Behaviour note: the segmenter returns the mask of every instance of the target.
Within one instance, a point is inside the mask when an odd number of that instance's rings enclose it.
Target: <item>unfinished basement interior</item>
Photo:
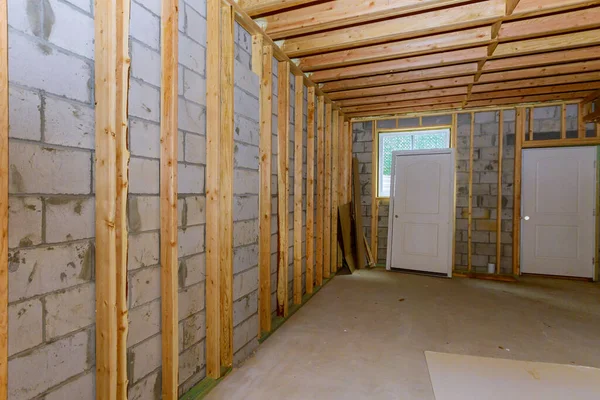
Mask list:
[[[255,399],[600,400],[600,0],[0,0],[0,400],[221,400]]]

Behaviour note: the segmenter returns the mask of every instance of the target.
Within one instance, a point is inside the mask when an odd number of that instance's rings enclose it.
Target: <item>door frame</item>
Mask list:
[[[422,150],[396,151],[392,152],[392,165],[389,203],[388,220],[388,230],[387,247],[386,270],[391,271],[393,232],[394,198],[395,186],[395,170],[397,157],[404,156],[421,156],[447,154],[451,154],[450,179],[450,204],[449,217],[450,219],[448,245],[448,271],[447,276],[452,278],[453,268],[453,261],[456,215],[456,210],[455,206],[456,198],[456,148],[446,148],[444,149]]]
[[[594,187],[594,216],[595,220],[594,229],[594,261],[592,279],[594,282],[598,282],[600,278],[599,258],[600,240],[600,200],[599,196],[600,192],[600,168],[597,166],[600,159],[600,146],[596,145],[580,145],[578,146],[556,146],[521,148],[520,157],[521,161],[525,158],[524,157],[525,151],[534,150],[540,150],[574,148],[583,148],[594,147],[596,151],[596,158],[594,163],[596,180]],[[518,262],[518,276],[523,275],[522,269],[523,261],[523,250],[524,246],[522,233],[523,229],[524,202],[522,201],[524,186],[522,178],[520,179],[519,212],[519,218],[518,229],[519,233],[518,242],[519,253]],[[519,172],[521,178],[524,174],[524,162],[521,163]],[[584,277],[581,279],[590,279]]]

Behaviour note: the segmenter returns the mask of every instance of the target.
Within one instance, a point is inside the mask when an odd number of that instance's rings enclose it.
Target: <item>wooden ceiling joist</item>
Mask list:
[[[317,83],[327,81],[354,78],[364,76],[374,75],[419,69],[437,67],[454,64],[460,64],[479,60],[487,56],[487,47],[478,47],[476,48],[466,49],[419,56],[359,65],[332,69],[308,73],[312,80]]]
[[[598,0],[520,0],[514,9],[510,17],[511,18],[521,18],[534,16],[548,13],[552,13],[599,4]]]
[[[405,93],[422,91],[427,90],[447,88],[459,86],[467,86],[474,82],[473,76],[460,76],[462,77],[449,78],[402,84],[392,85],[350,90],[338,92],[334,92],[329,95],[334,100],[338,100],[360,98],[373,96],[390,95],[400,93]]]
[[[485,73],[479,78],[478,83],[487,83],[522,79],[530,77],[533,78],[578,73],[597,71],[600,73],[600,59],[596,60],[572,63],[546,66],[496,72],[489,73]]]
[[[339,67],[369,62],[382,61],[397,58],[437,52],[446,51],[489,44],[492,40],[490,27],[479,27],[476,28],[422,37],[395,42],[381,44],[304,57],[297,60],[299,67],[304,71],[313,71],[322,69]]]
[[[416,92],[395,94],[370,97],[363,97],[347,100],[338,101],[342,108],[353,106],[384,103],[402,101],[408,101],[420,99],[433,98],[446,96],[465,95],[467,94],[467,86],[459,87],[442,89],[428,90]]]
[[[511,70],[517,68],[523,68],[581,61],[600,58],[600,46],[594,46],[590,47],[562,51],[556,51],[548,53],[526,55],[500,59],[494,59],[487,61],[483,68],[484,72],[507,70]]]
[[[395,17],[406,14],[426,11],[432,9],[455,5],[467,2],[467,0],[334,0],[327,2],[322,2],[295,10],[279,13],[262,18],[258,21],[265,27],[266,33],[274,39],[278,39],[305,34],[322,30],[339,28],[360,23],[365,23],[379,19]]]
[[[587,82],[600,80],[600,72],[589,72],[587,73],[571,74],[551,77],[533,78],[512,81],[481,84],[477,84],[473,86],[473,93],[487,92],[501,90],[526,88],[531,87],[546,86],[572,83],[579,82]]]
[[[477,73],[478,63],[469,63],[463,64],[403,72],[350,79],[331,82],[327,82],[321,85],[321,89],[326,92],[387,85],[428,80],[469,75]]]
[[[278,11],[298,6],[307,5],[317,2],[321,0],[237,0],[240,7],[250,16],[254,16]]]
[[[342,110],[347,113],[351,113],[365,111],[373,110],[392,109],[406,107],[410,107],[422,105],[444,104],[449,103],[454,103],[464,101],[466,97],[466,94],[462,95],[448,96],[420,99],[413,99],[404,101],[380,103],[381,104],[372,104],[347,107],[343,107]]]
[[[531,96],[524,96],[495,99],[489,99],[470,101],[467,103],[467,107],[481,107],[497,105],[508,105],[524,103],[533,103],[563,100],[573,100],[580,99],[588,95],[591,91],[586,91],[584,92],[560,93]]]
[[[461,107],[463,103],[461,102],[455,102],[457,103],[452,103],[437,105],[429,105],[404,108],[393,109],[373,110],[364,112],[360,112],[348,113],[348,117],[353,118],[372,117],[376,117],[380,116],[385,115],[395,116],[400,114],[419,113],[442,110],[453,110]]]
[[[493,23],[505,15],[505,0],[487,0],[487,1],[459,6],[447,9],[439,10],[362,25],[360,28],[354,27],[346,28],[289,39],[282,42],[282,49],[289,57],[297,57],[349,48],[364,46],[372,44],[450,31]]]
[[[494,58],[545,52],[600,44],[600,29],[594,29],[585,31],[538,38],[505,43],[500,43],[496,48],[493,54]]]
[[[548,94],[576,92],[587,91],[596,89],[600,89],[600,81],[595,81],[593,82],[577,83],[571,84],[559,85],[543,86],[531,88],[506,90],[490,92],[473,93],[470,97],[470,101],[494,98],[502,98]]]

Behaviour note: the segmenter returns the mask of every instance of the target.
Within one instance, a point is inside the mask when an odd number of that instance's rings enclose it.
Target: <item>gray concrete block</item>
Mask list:
[[[187,35],[195,41],[201,44],[206,44],[206,18],[199,12],[193,9],[189,4],[185,4],[185,9],[186,29],[185,31]]]
[[[42,107],[39,93],[25,89],[10,85],[9,90],[9,137],[32,140],[41,140],[41,124],[42,126],[41,111]],[[12,0],[11,3],[17,1],[21,0]]]
[[[205,180],[205,166],[193,165],[178,163],[178,193],[193,194],[199,194],[204,193],[205,185],[204,178]]]
[[[147,233],[130,234],[129,237],[128,262],[128,269],[133,270],[147,266],[157,265],[159,261],[159,250],[160,246],[159,241],[159,232],[145,232]]]
[[[44,99],[44,117],[43,121],[44,129],[44,142],[53,144],[89,149],[94,149],[94,139],[95,125],[94,109],[89,107],[60,99],[46,96]]]
[[[160,366],[161,362],[161,335],[158,334],[132,347],[128,351],[128,377],[132,383],[138,380],[151,372]]]
[[[37,245],[42,242],[42,202],[40,198],[36,197],[9,197],[9,248],[22,247],[27,247]]]
[[[158,50],[160,46],[160,19],[149,11],[135,2],[132,2],[131,7],[131,14],[130,33],[132,37],[142,42],[152,48]]]
[[[52,391],[45,396],[45,400],[62,400],[67,399],[90,400],[95,399],[95,386],[94,382],[95,380],[93,371],[89,371],[55,390]]]
[[[233,282],[233,298],[238,299],[247,295],[258,289],[258,268],[252,268],[241,273],[234,275]]]
[[[130,151],[132,156],[139,156],[159,159],[160,155],[160,126],[158,123],[154,123],[135,118],[130,118]]]
[[[8,357],[41,344],[43,340],[43,317],[42,304],[40,299],[33,299],[22,302],[9,305],[8,310]]]
[[[159,52],[139,43],[136,41],[131,41],[131,75],[136,78],[160,88],[161,82],[161,61]]]
[[[47,340],[51,340],[57,337],[62,336],[90,325],[94,323],[95,319],[95,290],[93,282],[80,286],[66,290],[53,293],[45,297],[44,307],[45,313],[45,332]]]
[[[53,243],[81,239],[92,238],[95,234],[95,204],[93,198],[49,197],[45,199],[46,209],[46,221],[44,229],[47,243]]]
[[[130,383],[128,390],[128,398],[131,400],[159,400],[162,394],[161,377],[161,372],[159,369],[136,383]]]
[[[128,225],[129,231],[133,233],[151,230],[159,229],[160,225],[160,217],[159,206],[160,200],[158,196],[129,196],[128,203]]]
[[[136,307],[140,305],[159,298],[160,296],[160,267],[158,266],[139,269],[133,272],[128,279],[129,289],[129,296],[131,307]]]
[[[160,164],[158,160],[151,160],[134,157],[131,157],[130,162],[130,168],[129,191],[133,194],[159,194],[159,182],[160,176],[159,172]]]
[[[135,308],[131,308],[128,313],[129,329],[127,340],[127,346],[129,347],[133,346],[150,337],[160,332],[161,326],[161,308],[160,301],[158,298],[157,300],[147,303]]]
[[[159,106],[160,102],[160,91],[156,88],[135,79],[130,79],[129,102],[129,115],[159,123],[160,119],[160,110]]]
[[[258,291],[255,291],[239,299],[235,299],[233,305],[233,324],[234,328],[247,319],[258,312]]]

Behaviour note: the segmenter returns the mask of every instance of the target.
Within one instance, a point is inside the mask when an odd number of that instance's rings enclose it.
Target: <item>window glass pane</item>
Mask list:
[[[432,149],[449,148],[450,133],[449,129],[439,129],[437,130],[429,130],[401,132],[380,133],[379,138],[378,171],[378,197],[389,197],[391,184],[392,156],[392,152],[397,151],[425,150]]]

